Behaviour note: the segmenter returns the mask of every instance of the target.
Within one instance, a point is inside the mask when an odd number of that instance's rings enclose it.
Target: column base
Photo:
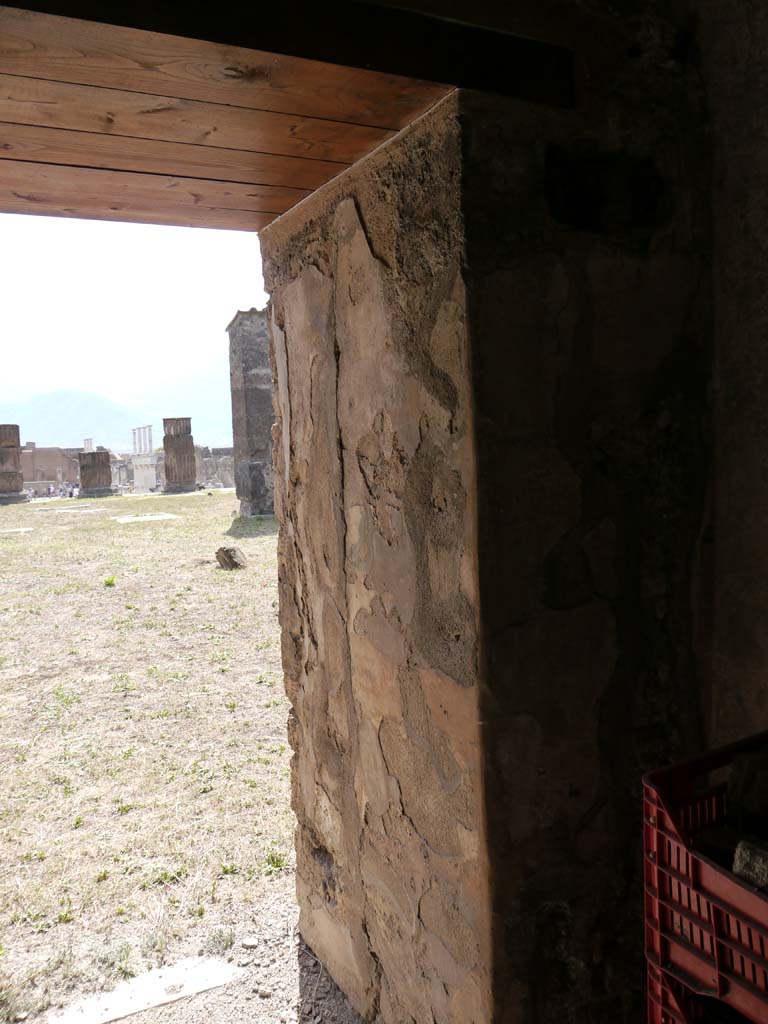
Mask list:
[[[247,500],[241,500],[240,505],[240,518],[267,517],[274,517],[274,509],[272,503],[260,503]]]
[[[197,490],[197,485],[195,481],[187,481],[183,482],[168,484],[164,487],[163,492],[165,494],[175,494],[192,492]]]
[[[80,489],[78,497],[81,498],[100,498],[108,496],[112,496],[117,493],[116,489],[111,487],[97,487],[99,488]]]
[[[0,505],[17,504],[27,502],[29,499],[26,493],[18,492],[16,493],[0,494]]]

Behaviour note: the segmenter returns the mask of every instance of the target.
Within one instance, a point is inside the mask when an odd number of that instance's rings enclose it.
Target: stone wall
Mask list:
[[[79,466],[77,450],[72,453],[68,450],[57,448],[42,448],[32,444],[28,444],[21,450],[21,468],[26,485],[33,485],[37,481],[45,481],[52,480],[57,483],[76,482],[79,478]]]
[[[235,472],[233,448],[212,448],[205,446],[195,446],[197,480],[206,487],[212,486],[217,487],[230,488],[235,486]]]
[[[106,450],[98,450],[79,453],[80,488],[79,497],[102,497],[113,493],[110,452]]]
[[[266,310],[252,309],[246,312],[238,312],[227,328],[230,339],[230,369],[235,459],[235,485],[242,516],[265,514],[272,515],[274,507],[274,487],[272,461],[272,427],[274,418],[272,396],[272,375],[269,352],[269,339]]]
[[[164,418],[164,437],[163,441],[165,482],[163,490],[167,493],[178,493],[195,490],[196,485],[196,466],[194,442],[191,432],[191,421],[189,417]]]
[[[131,458],[133,469],[133,487],[134,493],[148,493],[157,489],[159,485],[158,464],[158,455],[154,453],[134,453]]]
[[[0,503],[6,504],[24,500],[23,490],[23,476],[21,470],[21,450],[19,425],[3,424],[0,428]]]
[[[391,1024],[440,1021],[452,1024],[482,1024],[490,1015],[490,917],[482,806],[475,489],[470,384],[461,269],[460,140],[453,101],[268,228],[262,235],[277,380],[276,509],[280,522],[279,561],[280,607],[286,688],[293,707],[288,730],[294,750],[293,805],[297,815],[297,879],[302,934],[361,1013]]]

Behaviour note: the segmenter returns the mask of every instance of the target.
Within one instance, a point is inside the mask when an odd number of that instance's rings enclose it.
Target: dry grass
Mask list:
[[[33,526],[33,532],[0,534],[0,1022],[71,1000],[76,993],[114,985],[117,979],[199,949],[226,953],[245,912],[252,911],[293,863],[285,723],[287,708],[279,673],[275,522],[262,519],[233,531],[250,562],[245,572],[223,572],[213,559],[215,548],[232,540],[232,492],[171,497],[115,498],[91,502],[68,500],[0,508],[0,531]],[[178,513],[179,519],[120,525],[111,516],[157,512]]]

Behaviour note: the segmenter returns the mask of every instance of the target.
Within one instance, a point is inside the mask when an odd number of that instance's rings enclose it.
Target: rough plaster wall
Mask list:
[[[493,881],[496,1021],[502,1024],[639,1024],[644,1018],[639,818],[641,773],[701,749],[700,688],[693,656],[691,585],[708,479],[708,180],[697,137],[689,130],[686,73],[668,62],[665,79],[653,79],[663,109],[635,85],[636,109],[621,90],[610,120],[540,110],[462,95],[468,313],[474,374],[481,598],[486,659],[483,711],[489,848]]]
[[[708,732],[713,745],[768,729],[768,549],[766,538],[768,506],[768,266],[765,255],[765,233],[768,222],[768,142],[768,113],[764,99],[768,85],[768,6],[739,0],[725,5],[708,0],[697,2],[704,74],[712,119],[714,151],[713,179],[715,335],[717,385],[715,393],[716,483],[712,496],[712,520],[706,535],[707,559],[699,597],[703,611],[700,638],[702,657],[709,669]]]
[[[277,391],[276,508],[280,521],[280,606],[286,686],[292,703],[293,801],[298,818],[298,886],[302,933],[361,1012],[390,1024],[478,1024],[489,1021],[489,913],[482,819],[478,700],[478,618],[473,453],[463,287],[460,271],[459,147],[455,99],[262,233],[262,246],[271,307]]]

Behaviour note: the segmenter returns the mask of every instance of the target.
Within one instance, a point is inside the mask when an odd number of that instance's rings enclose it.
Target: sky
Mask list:
[[[196,412],[207,433],[220,432],[220,436],[196,437],[203,444],[230,444],[228,338],[225,328],[238,309],[265,306],[258,238],[254,233],[0,214],[0,423],[3,405],[16,405],[33,397],[63,390],[93,392],[151,417],[192,415],[194,434]]]

